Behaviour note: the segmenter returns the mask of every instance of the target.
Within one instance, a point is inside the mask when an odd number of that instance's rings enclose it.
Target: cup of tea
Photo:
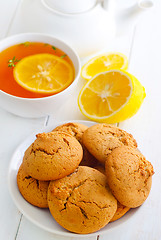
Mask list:
[[[29,117],[36,118],[46,116],[51,114],[54,115],[59,108],[63,105],[75,89],[80,75],[81,65],[79,57],[75,50],[66,43],[59,39],[58,39],[51,35],[35,33],[23,33],[6,38],[0,41],[0,61],[1,65],[0,74],[0,106],[11,113],[24,117]],[[48,86],[52,86],[50,91],[49,87],[42,90],[39,85],[43,84],[44,79],[48,81]],[[44,63],[45,67],[41,64]],[[48,70],[50,66],[50,72]],[[33,71],[33,74],[29,73]],[[68,70],[66,74],[66,69]]]

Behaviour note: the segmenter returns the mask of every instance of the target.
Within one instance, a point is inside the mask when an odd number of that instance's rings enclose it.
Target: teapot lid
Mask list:
[[[97,2],[97,0],[42,0],[43,5],[44,5],[51,10],[57,12],[67,14],[75,14],[85,12],[89,10],[95,6]]]

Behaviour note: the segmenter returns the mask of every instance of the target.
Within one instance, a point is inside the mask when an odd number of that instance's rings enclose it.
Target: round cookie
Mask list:
[[[31,204],[40,208],[48,208],[47,195],[48,188],[49,184],[49,181],[40,181],[33,178],[25,172],[22,163],[17,174],[17,183],[19,190],[21,194],[24,198],[27,201]]]
[[[91,233],[96,231],[100,229],[106,225],[111,220],[115,213],[117,208],[117,201],[112,194],[107,184],[105,175],[94,169],[84,166],[79,166],[75,172],[68,176],[64,178],[50,182],[48,190],[48,203],[50,211],[53,216],[58,223],[63,227],[68,230],[72,232],[83,234]]]
[[[118,147],[126,145],[128,146],[135,147],[136,149],[137,145],[136,140],[134,139],[132,135],[121,129],[115,126],[104,123],[100,123],[102,124],[97,124],[90,127],[84,132],[83,137],[83,143],[91,154],[98,160],[102,163],[104,164],[106,160],[108,154],[114,149]]]
[[[127,207],[122,205],[121,203],[117,202],[117,210],[113,217],[110,221],[111,222],[115,221],[122,217],[130,208]],[[105,171],[105,166],[104,166],[100,164],[96,165],[94,168],[96,169],[105,175],[106,174]]]
[[[134,208],[140,206],[147,198],[149,194],[151,188],[152,180],[152,176],[154,173],[152,164],[148,161],[145,158],[136,148],[126,146],[122,146],[113,150],[107,157],[105,165],[107,179],[110,189],[111,187],[112,192],[117,199],[121,204],[130,208]]]
[[[83,144],[82,142],[82,138],[83,134],[88,127],[82,124],[78,123],[69,122],[62,125],[56,127],[53,131],[61,131],[66,132],[74,137],[79,141],[83,148],[83,158],[81,162],[80,161],[80,165],[85,166],[93,167],[98,164],[96,163],[98,162],[94,157],[94,156],[89,153],[89,152]]]
[[[48,133],[43,133],[35,135],[37,138],[30,146],[26,151],[24,155],[23,162],[25,172],[34,178],[42,181],[53,180],[61,178],[73,172],[78,166],[81,160],[82,160],[83,152],[82,148],[79,142],[72,136],[64,132],[52,132]]]
[[[75,123],[69,122],[70,123],[66,123],[62,125],[58,126],[54,129],[52,130],[55,131],[59,131],[59,132],[61,131],[66,132],[70,134],[74,137],[82,144],[82,137],[84,132],[88,127],[84,125],[79,123]]]
[[[127,213],[130,209],[130,208],[125,206],[118,202],[117,203],[117,210],[113,217],[110,221],[111,222],[115,221],[119,219]]]

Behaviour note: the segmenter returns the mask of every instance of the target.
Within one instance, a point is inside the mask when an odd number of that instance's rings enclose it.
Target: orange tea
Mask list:
[[[25,43],[14,45],[0,52],[0,90],[12,95],[25,98],[39,98],[49,96],[54,94],[42,93],[30,91],[21,86],[16,82],[13,74],[13,70],[18,62],[25,58],[25,57],[37,54],[46,53],[54,55],[63,59],[71,65],[73,72],[73,77],[74,75],[74,67],[72,62],[70,58],[64,52],[53,45],[47,44],[48,43],[30,42],[25,42]],[[72,80],[73,82],[74,78],[74,76]],[[69,85],[72,83],[71,81]]]

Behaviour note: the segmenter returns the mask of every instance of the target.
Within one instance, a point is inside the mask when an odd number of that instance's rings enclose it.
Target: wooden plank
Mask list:
[[[18,235],[16,239],[17,240],[25,240],[34,239],[45,240],[43,239],[50,240],[65,240],[69,239],[74,240],[82,240],[82,238],[77,237],[75,238],[59,236],[48,232],[43,230],[40,228],[36,226],[29,221],[24,217],[23,216],[21,223],[21,224]],[[96,237],[89,238],[87,237],[84,239],[89,240],[95,240],[98,238]]]
[[[160,20],[160,14],[161,4],[159,1],[155,1],[156,7],[146,15],[142,19],[137,26],[135,36],[130,63],[129,71],[138,77],[145,88],[147,96],[142,106],[137,114],[130,119],[119,124],[120,127],[132,133],[137,140],[139,149],[146,156],[147,160],[151,161],[154,167],[155,172],[156,172],[153,178],[153,183],[151,192],[147,200],[138,210],[132,221],[132,225],[127,225],[126,232],[122,231],[120,234],[120,240],[127,239],[144,239],[149,240],[154,239],[161,240],[161,231],[160,227],[161,211],[160,207],[161,197],[161,193],[158,189],[158,185],[161,181],[161,177],[159,175],[161,168],[161,164],[159,160],[161,156],[160,140],[161,124],[160,126],[161,118],[160,106],[161,100],[161,93],[160,95],[161,82],[159,78],[160,74],[160,53],[161,31],[157,26],[157,25]],[[117,239],[116,235],[113,240]],[[106,238],[101,238],[102,240]]]
[[[0,199],[0,203],[2,207],[1,210],[1,215],[0,222],[1,228],[0,235],[0,239],[6,239],[11,240],[15,238],[16,239],[21,221],[22,214],[19,211],[13,202],[9,193],[7,186],[6,187],[7,182],[7,178],[9,162],[12,154],[17,145],[21,143],[26,137],[40,128],[44,126],[45,122],[45,118],[37,119],[27,119],[18,117],[11,114],[0,108],[0,122],[1,144],[0,155],[1,163],[0,174],[1,178],[0,185],[1,190],[3,193]],[[12,26],[20,0],[6,0],[0,2],[0,38],[7,37],[9,31]]]
[[[0,25],[0,39],[6,36],[12,24],[13,19],[14,21],[14,15],[15,17],[16,10],[20,1],[21,0],[13,0],[15,1],[10,0],[6,0],[4,1],[0,1],[0,20],[1,18]]]
[[[54,34],[54,30],[51,32],[52,28],[48,29],[52,21],[52,17],[50,14],[48,20],[45,16],[45,23],[46,21],[45,30],[41,25],[40,29],[40,23],[43,18],[42,9],[38,9],[37,5],[37,12],[33,15],[33,9],[38,1],[24,1],[19,8],[11,29],[10,28],[9,34],[20,33],[18,32],[36,31],[48,33],[52,33]],[[78,107],[77,103],[77,99],[80,89],[84,85],[85,81],[82,79],[80,79],[76,91],[69,97],[68,101],[64,103],[56,113],[50,116],[47,125],[52,125],[56,121],[70,120],[79,119],[86,119],[81,113]],[[29,238],[36,239],[38,238],[39,240],[44,239],[48,240],[49,239],[66,239],[46,232],[30,223],[25,217],[22,217],[21,223],[18,231],[17,238],[18,240],[21,239],[26,240]],[[133,28],[132,31],[123,36],[119,37],[112,42],[110,46],[107,46],[107,48],[101,51],[117,51],[122,52],[128,56],[130,55],[131,45],[133,34]],[[39,21],[38,14],[39,11],[41,11],[41,17],[40,21]],[[82,60],[82,64],[89,59],[87,58]],[[36,22],[39,22],[39,25],[35,24],[35,14],[36,14]],[[25,18],[26,15],[30,16],[29,20]],[[92,240],[97,239],[95,237],[91,238]],[[73,240],[79,238],[72,238]]]
[[[13,202],[9,193],[7,185],[8,168],[11,157],[15,149],[25,138],[31,134],[44,126],[44,118],[38,119],[27,119],[19,117],[9,113],[2,109],[0,109],[0,129],[1,137],[0,160],[0,165],[1,163],[0,172],[1,179],[0,183],[1,195],[0,201],[1,207],[1,213],[0,224],[1,228],[0,235],[0,239],[6,239],[11,240],[15,237],[21,216],[21,214],[16,207]]]
[[[1,176],[0,187],[3,194],[1,194],[0,203],[2,207],[1,208],[1,215],[0,222],[1,228],[0,235],[0,239],[9,239],[7,240],[13,239],[13,236],[15,236],[17,229],[17,225],[18,225],[21,214],[15,206],[9,194],[7,186],[7,175],[8,167],[10,156],[12,149],[10,149],[10,143],[9,143],[11,138],[9,132],[6,131],[6,129],[5,125],[8,114],[7,112],[1,109],[0,110],[0,128],[1,136],[0,163],[1,161],[0,176]],[[6,0],[0,2],[0,39],[6,36],[10,25],[17,7],[19,0],[12,1],[10,0]],[[12,123],[11,126],[13,128]]]
[[[41,30],[35,25],[30,25],[34,20],[31,16],[30,12],[36,1],[32,1],[32,4],[30,5],[31,1],[24,1],[19,8],[18,12],[14,21],[13,22],[8,35],[20,32],[31,31],[36,31]],[[65,120],[82,119],[86,119],[80,112],[77,105],[77,97],[81,87],[85,83],[81,78],[77,89],[75,92],[64,105],[60,107],[59,111],[54,115],[50,117],[48,124],[50,125],[54,121]],[[40,229],[31,223],[24,217],[20,218],[21,215],[18,215],[18,219],[21,219],[20,225],[17,230],[16,239],[21,239],[25,240],[32,239],[55,239],[61,240],[66,239],[46,232]],[[24,137],[30,132],[44,125],[44,119],[40,120],[24,120],[21,122],[17,116],[15,121],[14,119],[15,126],[22,125],[18,127],[19,134],[15,138],[19,141]],[[119,51],[124,53],[128,56],[130,56],[132,38],[133,32],[129,33],[125,36],[119,37],[113,41],[110,46],[107,47],[106,51],[113,51],[111,50]],[[127,236],[132,236],[131,231],[131,226],[134,221],[129,220],[126,226],[121,226],[119,234],[120,237],[122,234],[122,239],[133,239]],[[100,236],[100,239],[107,239],[107,237],[114,239],[118,239],[118,231],[111,234],[110,232],[104,236]],[[30,17],[30,19],[24,19],[24,14],[23,16],[24,10]],[[127,130],[129,127],[129,131],[133,130],[133,125],[127,124]],[[148,235],[140,231],[140,236],[145,239],[144,236]],[[136,230],[141,226],[136,225],[133,231],[133,235],[135,230]],[[133,219],[135,218],[135,223],[137,223],[137,216],[135,215]],[[86,60],[88,59],[82,59],[82,65]],[[5,222],[7,222],[9,217],[5,217]],[[11,224],[11,222],[8,222],[7,229]],[[9,216],[14,216],[14,212]],[[5,237],[1,239],[6,239],[6,236],[7,235],[4,235]],[[11,238],[7,238],[8,239],[13,239],[13,234]],[[12,132],[12,134],[16,134],[17,130],[16,132]],[[10,132],[10,128],[6,131]],[[12,122],[12,119],[8,122]],[[11,141],[14,141],[13,137]],[[5,118],[8,119],[8,116]],[[122,125],[122,127],[126,127]],[[11,146],[11,142],[9,145]],[[137,230],[137,234],[139,233]],[[51,22],[51,16],[50,19]]]

